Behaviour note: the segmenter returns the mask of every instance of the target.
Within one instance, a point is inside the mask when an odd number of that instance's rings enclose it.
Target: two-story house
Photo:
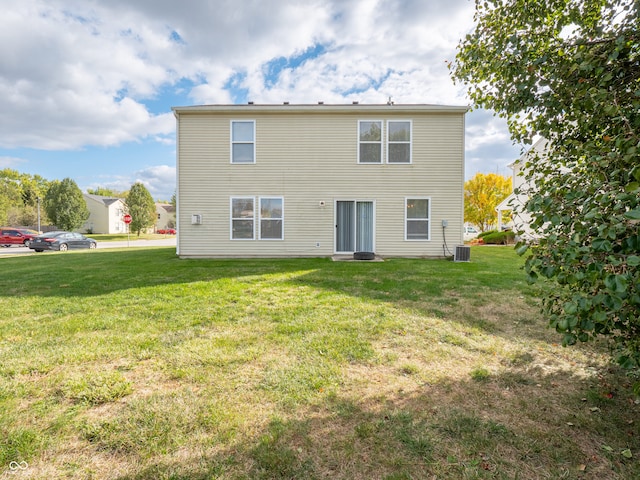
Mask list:
[[[159,230],[174,229],[176,225],[176,210],[174,206],[170,204],[160,203],[156,203],[156,217],[155,230],[158,231]]]
[[[177,123],[177,252],[180,257],[268,257],[329,256],[373,251],[380,256],[442,257],[450,255],[456,244],[462,243],[463,209],[465,107],[430,105],[364,105],[360,104],[334,105],[320,104],[308,105],[206,105],[173,108]]]
[[[85,232],[107,234],[124,233],[127,231],[125,223],[123,221],[123,216],[126,210],[126,205],[123,198],[119,198],[107,197],[90,194],[83,194],[88,209],[90,214],[87,220],[78,231],[85,233]]]
[[[544,138],[539,138],[519,159],[508,165],[512,170],[512,179],[513,191],[510,195],[497,205],[495,209],[498,215],[498,229],[501,230],[508,227],[517,232],[522,232],[521,237],[524,239],[533,239],[538,238],[538,234],[533,231],[530,226],[531,220],[531,215],[524,210],[524,205],[529,197],[528,193],[532,188],[531,184],[525,177],[527,163],[532,156],[544,157],[548,147],[548,141]],[[509,219],[506,222],[505,217]]]

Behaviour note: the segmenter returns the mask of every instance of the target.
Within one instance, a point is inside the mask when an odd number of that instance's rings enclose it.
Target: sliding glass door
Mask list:
[[[370,252],[374,252],[374,228],[375,224],[374,211],[374,203],[371,201],[349,201],[336,201],[336,253]]]

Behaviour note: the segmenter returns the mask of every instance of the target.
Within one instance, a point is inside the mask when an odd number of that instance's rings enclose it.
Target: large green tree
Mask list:
[[[497,223],[497,213],[494,208],[512,192],[512,184],[511,177],[505,177],[501,175],[493,173],[486,174],[482,173],[477,173],[474,177],[464,183],[464,220],[476,226],[483,232],[495,227]]]
[[[153,226],[156,219],[156,212],[155,203],[150,193],[142,183],[136,182],[131,188],[127,196],[126,201],[128,212],[133,218],[129,226],[130,231],[134,232],[139,236],[142,231]]]
[[[550,279],[554,285],[544,299],[543,308],[552,326],[562,333],[564,345],[603,335],[612,340],[617,360],[627,367],[640,367],[640,5],[637,0],[549,0],[538,2],[526,0],[476,0],[475,31],[461,41],[456,59],[450,66],[453,78],[464,83],[475,106],[491,109],[507,119],[512,136],[517,141],[526,142],[538,135],[549,139],[550,146],[546,155],[532,157],[525,166],[531,189],[525,207],[541,237],[540,243],[529,247],[526,268],[531,281],[541,276]],[[522,254],[528,246],[518,247]]]
[[[18,173],[10,169],[4,169],[0,171],[0,224],[4,225],[13,224],[12,212],[16,209],[23,205],[21,193],[21,188],[18,179]]]
[[[76,230],[87,220],[90,214],[82,193],[75,181],[69,178],[66,178],[61,181],[53,181],[50,186],[44,198],[44,208],[50,221],[59,228],[65,230]]]
[[[42,199],[49,186],[50,182],[38,175],[32,175],[23,173],[7,168],[0,170],[0,224],[4,225],[21,226],[35,226],[37,223],[38,201]],[[44,212],[41,212],[41,220],[44,220]]]

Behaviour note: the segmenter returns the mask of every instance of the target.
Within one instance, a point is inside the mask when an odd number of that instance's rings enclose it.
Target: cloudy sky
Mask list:
[[[73,178],[83,190],[100,186],[125,191],[136,181],[142,181],[156,199],[169,199],[175,190],[175,121],[170,106],[224,103],[318,103],[385,103],[390,96],[395,103],[469,104],[462,88],[452,83],[445,62],[453,59],[459,39],[473,28],[473,0],[465,0],[123,0],[0,0],[0,162],[0,166],[53,179]],[[511,173],[505,166],[520,155],[520,148],[511,144],[505,123],[480,109],[467,115],[466,166],[467,179],[478,172]]]

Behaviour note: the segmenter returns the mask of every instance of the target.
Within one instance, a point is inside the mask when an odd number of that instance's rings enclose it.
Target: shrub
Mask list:
[[[478,234],[477,238],[479,239],[484,237],[495,233],[499,233],[498,230],[487,230],[489,231],[485,231]]]
[[[496,231],[482,237],[485,244],[491,244],[506,245],[515,242],[515,236],[514,232],[510,231],[506,231],[498,232]]]

